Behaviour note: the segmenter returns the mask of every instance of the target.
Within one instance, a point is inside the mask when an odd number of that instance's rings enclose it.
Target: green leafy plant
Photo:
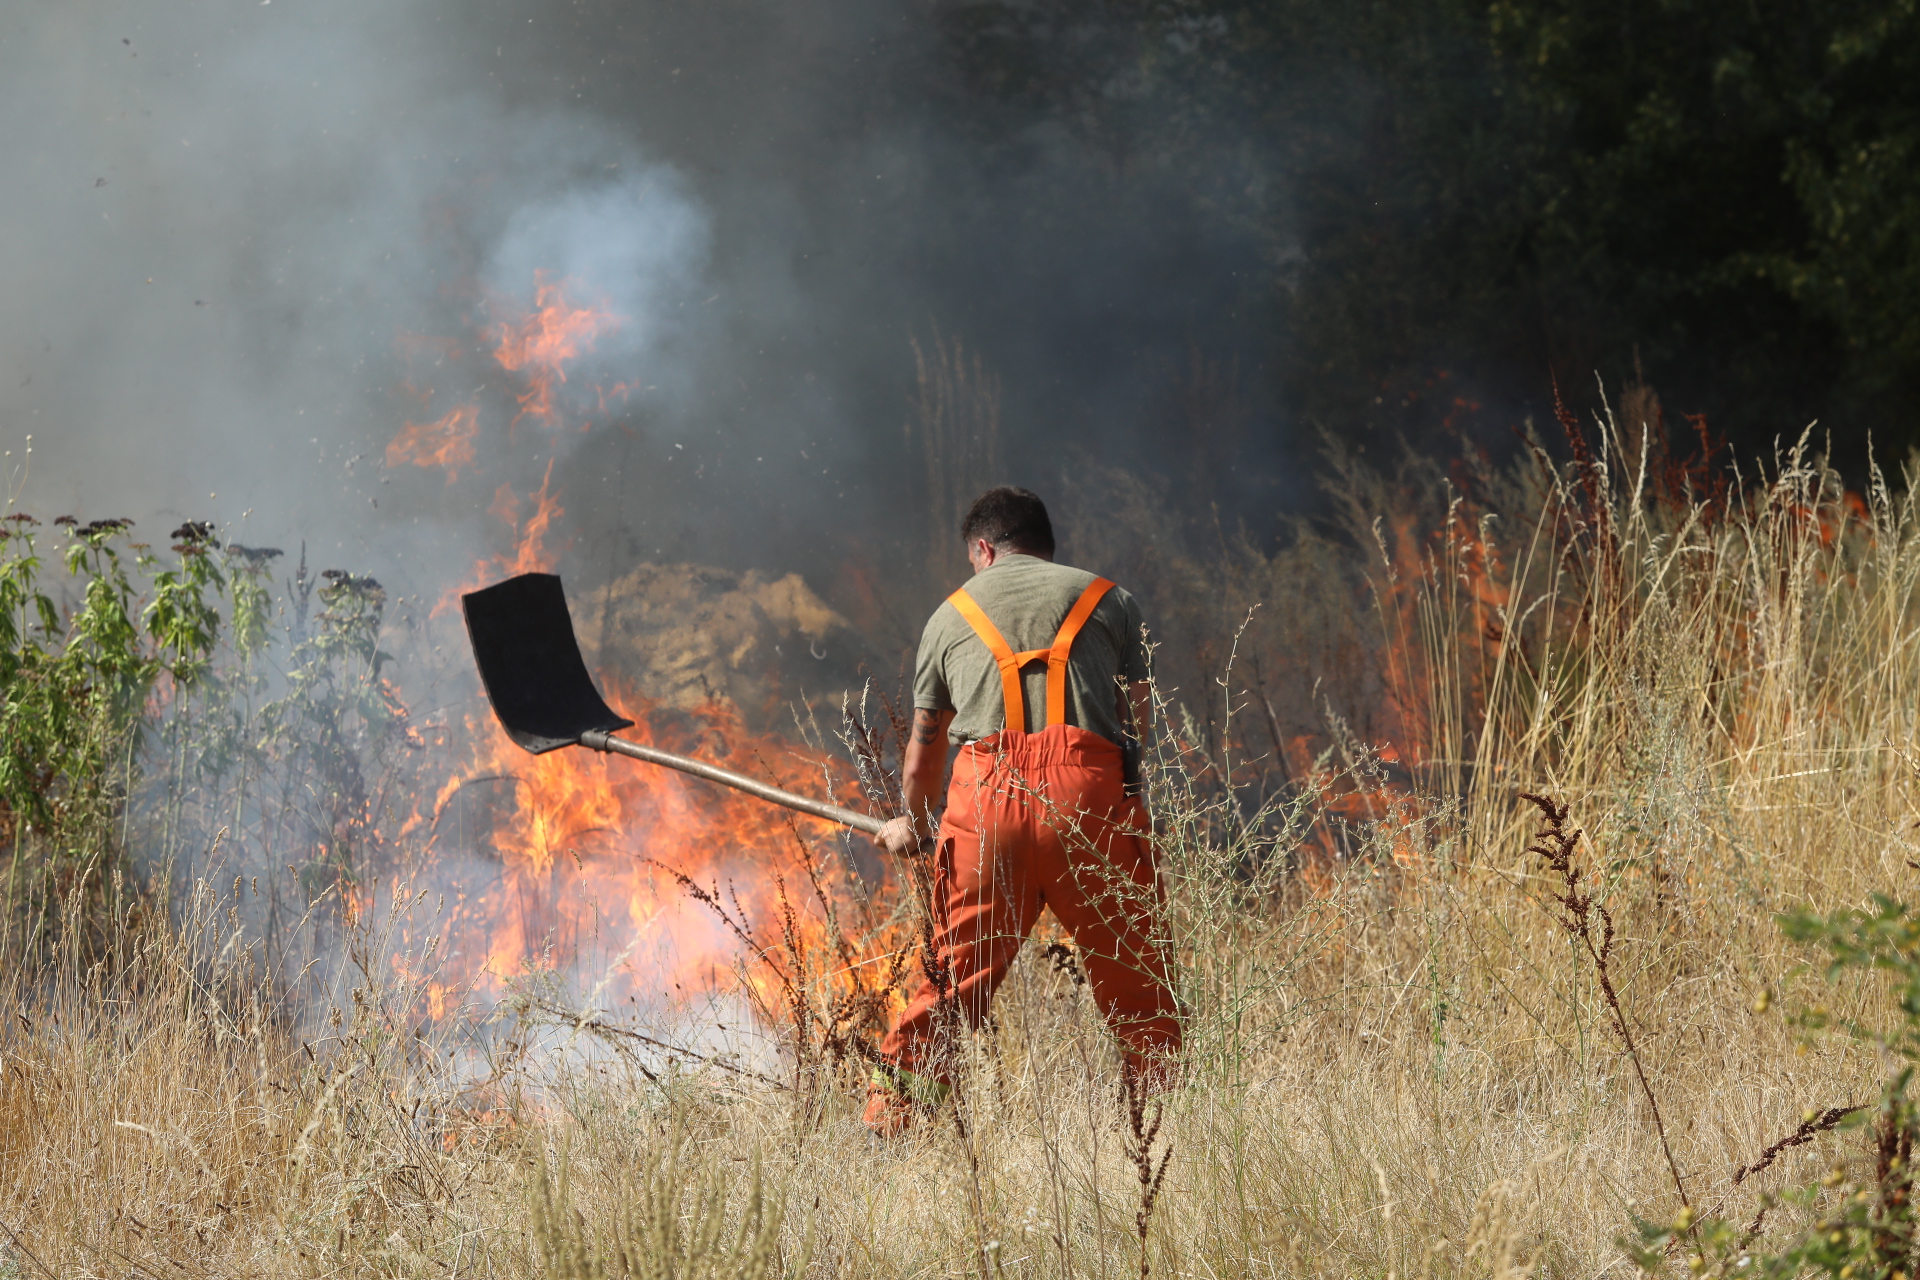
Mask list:
[[[1643,1224],[1632,1251],[1642,1269],[1658,1273],[1683,1236],[1698,1249],[1687,1261],[1696,1274],[1778,1277],[1824,1274],[1846,1280],[1904,1280],[1912,1274],[1916,1240],[1911,1161],[1916,1134],[1920,1134],[1920,1106],[1911,1095],[1915,1064],[1920,1062],[1920,913],[1885,894],[1874,894],[1870,908],[1841,910],[1824,916],[1802,908],[1778,918],[1788,938],[1827,953],[1823,972],[1829,984],[1858,971],[1882,973],[1892,984],[1898,1018],[1890,1025],[1875,1025],[1860,1018],[1838,1016],[1823,1004],[1799,1011],[1794,1019],[1809,1035],[1836,1030],[1905,1062],[1883,1082],[1876,1106],[1809,1111],[1798,1130],[1737,1174],[1735,1181],[1769,1162],[1777,1151],[1826,1130],[1865,1134],[1864,1148],[1836,1161],[1825,1178],[1777,1198],[1766,1196],[1746,1228],[1720,1217],[1695,1218],[1685,1209],[1672,1224]],[[1812,1223],[1785,1248],[1775,1253],[1755,1248],[1766,1216],[1779,1203],[1797,1208]]]
[[[388,594],[376,579],[326,569],[315,592],[321,608],[307,622],[308,580],[303,562],[295,582],[295,616],[283,693],[260,708],[255,728],[257,747],[278,782],[268,824],[309,852],[301,871],[302,889],[309,902],[332,886],[347,886],[362,875],[365,851],[380,842],[380,790],[395,777],[381,766],[396,749],[422,746],[397,690],[384,672],[393,657],[379,647]]]
[[[137,775],[139,751],[154,699],[179,695],[205,677],[221,630],[220,602],[227,582],[210,554],[218,548],[209,525],[190,523],[175,531],[174,561],[165,565],[143,545],[123,545],[132,521],[111,518],[83,524],[67,515],[54,522],[68,538],[53,576],[38,547],[40,521],[15,512],[0,527],[0,834],[12,845],[6,889],[9,912],[25,907],[35,934],[51,929],[56,910],[85,910],[105,891],[120,856],[114,824]],[[149,579],[144,594],[136,580]]]

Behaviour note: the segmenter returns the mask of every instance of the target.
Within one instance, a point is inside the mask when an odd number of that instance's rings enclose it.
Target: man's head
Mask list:
[[[1049,517],[1044,504],[1038,496],[1025,489],[1011,486],[999,486],[984,493],[971,505],[962,522],[961,531],[970,562],[977,573],[989,567],[1000,557],[1011,554],[1025,554],[1051,560],[1055,550],[1055,542]]]

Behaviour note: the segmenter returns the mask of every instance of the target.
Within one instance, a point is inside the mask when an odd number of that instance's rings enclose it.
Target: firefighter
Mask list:
[[[902,771],[906,814],[889,822],[877,838],[894,855],[909,858],[932,841],[935,973],[923,978],[880,1051],[864,1119],[882,1137],[898,1133],[949,1093],[954,1032],[977,1026],[1044,906],[1071,932],[1098,1007],[1121,1044],[1124,1068],[1149,1088],[1166,1087],[1182,1037],[1157,922],[1161,900],[1145,810],[1125,755],[1149,722],[1146,655],[1138,606],[1126,591],[1084,570],[1053,563],[1054,539],[1045,504],[1029,490],[1000,486],[974,501],[960,528],[975,576],[936,610],[925,628],[916,663],[912,732]],[[951,741],[957,747],[943,816],[935,818]]]

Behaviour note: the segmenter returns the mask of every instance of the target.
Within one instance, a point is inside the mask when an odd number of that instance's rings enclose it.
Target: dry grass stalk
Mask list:
[[[1165,1117],[1163,1103],[1158,1097],[1149,1099],[1149,1089],[1136,1070],[1122,1069],[1120,1094],[1127,1128],[1123,1138],[1123,1150],[1137,1177],[1138,1201],[1134,1222],[1139,1246],[1139,1276],[1145,1280],[1151,1273],[1149,1234],[1154,1211],[1172,1155],[1171,1145],[1163,1146],[1156,1164],[1154,1150]]]
[[[1848,1117],[1864,1110],[1864,1106],[1856,1106],[1828,1108],[1824,1111],[1810,1111],[1793,1132],[1769,1144],[1754,1161],[1737,1169],[1730,1179],[1737,1186],[1748,1177],[1769,1168],[1779,1155],[1790,1148],[1810,1142],[1818,1135],[1831,1131]]]
[[[1537,794],[1521,793],[1520,797],[1540,810],[1546,825],[1536,834],[1527,851],[1540,857],[1561,882],[1554,898],[1563,910],[1557,921],[1582,946],[1591,962],[1614,1029],[1634,1069],[1635,1076],[1650,1111],[1665,1161],[1684,1212],[1693,1208],[1669,1142],[1667,1128],[1612,979],[1611,963],[1615,937],[1614,919],[1604,904],[1595,902],[1591,892],[1581,890],[1582,869],[1572,861],[1583,832],[1568,827],[1569,807]],[[1592,920],[1597,914],[1601,924],[1599,942],[1595,941]]]

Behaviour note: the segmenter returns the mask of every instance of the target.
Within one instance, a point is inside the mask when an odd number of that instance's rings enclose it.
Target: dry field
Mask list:
[[[1635,1220],[1672,1223],[1682,1204],[1741,1229],[1721,1268],[1787,1248],[1826,1207],[1783,1203],[1747,1234],[1764,1196],[1834,1176],[1827,1201],[1876,1184],[1869,1129],[1820,1132],[1737,1184],[1735,1173],[1814,1110],[1877,1102],[1897,1059],[1871,1039],[1797,1025],[1799,1009],[1891,1028],[1899,1013],[1878,979],[1824,982],[1818,951],[1787,939],[1775,916],[1903,895],[1917,875],[1920,518],[1908,474],[1855,499],[1801,452],[1745,478],[1684,466],[1609,420],[1590,456],[1477,473],[1458,491],[1418,465],[1393,478],[1335,459],[1355,537],[1312,537],[1270,557],[1236,546],[1137,565],[1169,580],[1149,594],[1175,642],[1216,659],[1215,684],[1167,688],[1152,778],[1191,1053],[1184,1085],[1160,1103],[1130,1108],[1066,947],[1029,946],[987,1032],[970,1040],[955,1105],[907,1138],[881,1146],[857,1124],[868,1014],[841,1015],[897,952],[913,963],[913,892],[898,875],[862,910],[822,911],[850,882],[795,896],[791,929],[752,903],[769,951],[739,962],[749,999],[600,1009],[604,988],[530,969],[499,1002],[436,988],[430,900],[412,896],[403,864],[308,935],[327,956],[308,969],[274,960],[261,945],[260,886],[202,859],[167,902],[124,886],[98,894],[99,927],[12,947],[0,1057],[0,1214],[14,1276],[1137,1276],[1629,1276]],[[1603,907],[1614,929],[1607,972],[1636,1052],[1628,1054],[1590,951],[1561,923],[1564,880],[1528,847],[1543,824],[1529,790],[1566,804],[1597,948]],[[1312,684],[1311,662],[1340,662],[1332,609],[1372,652],[1370,672]],[[758,1000],[741,1057],[718,1057],[706,1021],[742,1016]],[[1213,601],[1216,642],[1179,634],[1198,614],[1181,599]],[[1316,714],[1318,734],[1294,733],[1274,689]],[[1695,1242],[1684,1236],[1652,1265],[1685,1275]],[[1346,579],[1364,594],[1330,606],[1327,583]]]

